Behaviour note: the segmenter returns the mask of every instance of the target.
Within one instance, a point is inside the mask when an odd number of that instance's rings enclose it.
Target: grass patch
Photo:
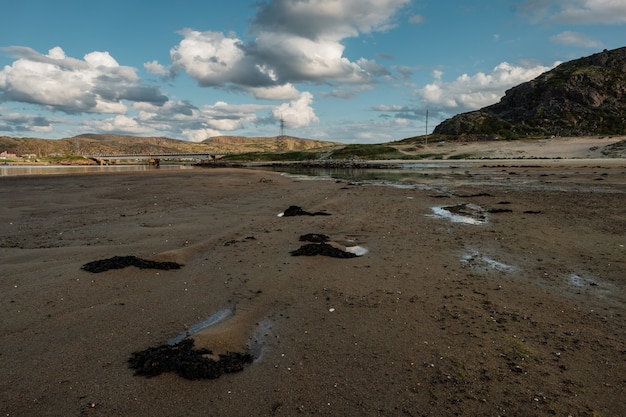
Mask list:
[[[407,156],[391,146],[376,144],[366,144],[362,145],[358,144],[350,145],[343,148],[336,150],[331,153],[331,157],[334,159],[364,159],[368,160],[377,159],[401,159]]]
[[[255,152],[227,155],[219,159],[221,161],[244,161],[248,162],[255,161],[307,161],[320,159],[322,152],[293,151],[291,152],[278,153],[266,152]]]
[[[463,154],[458,154],[449,156],[448,159],[453,160],[474,159],[472,158],[476,157],[472,154],[468,153],[461,153]]]
[[[503,354],[509,359],[515,361],[521,360],[522,361],[527,361],[531,359],[535,356],[533,351],[524,344],[525,343],[518,339],[510,339],[508,345],[503,350]]]

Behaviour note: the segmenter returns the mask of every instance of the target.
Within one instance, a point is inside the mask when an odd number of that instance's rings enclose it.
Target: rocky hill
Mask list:
[[[434,129],[434,134],[473,137],[480,139],[516,138],[532,136],[567,136],[622,135],[626,134],[626,46],[618,49],[608,50],[586,57],[564,63],[530,81],[514,87],[507,91],[499,103],[474,111],[457,115],[443,122]]]
[[[52,155],[65,156],[91,154],[163,153],[198,152],[275,152],[291,150],[303,150],[321,148],[337,145],[337,143],[307,139],[301,139],[289,136],[261,138],[252,138],[229,136],[210,138],[203,142],[197,143],[162,137],[144,137],[101,134],[85,134],[74,137],[53,140],[33,138],[0,137],[0,151],[10,151],[19,155],[34,154],[40,157]]]

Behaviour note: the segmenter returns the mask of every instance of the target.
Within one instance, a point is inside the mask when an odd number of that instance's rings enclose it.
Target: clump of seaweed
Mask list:
[[[194,349],[194,340],[187,338],[173,345],[167,344],[132,353],[128,361],[129,368],[134,369],[136,376],[153,377],[168,372],[173,372],[184,378],[191,380],[208,379],[217,379],[223,374],[239,372],[243,370],[245,366],[253,361],[253,356],[248,353],[229,352],[220,355],[217,361],[203,355],[211,355],[212,351],[208,349]]]
[[[300,236],[299,240],[304,242],[321,243],[327,242],[330,240],[329,236],[323,234],[309,233],[311,234],[307,234]]]
[[[158,269],[163,270],[180,269],[183,265],[173,262],[161,262],[148,260],[136,257],[137,256],[113,256],[115,257],[90,262],[82,266],[83,270],[94,273],[99,273],[114,269],[122,269],[126,267],[133,266],[144,269]]]
[[[319,255],[332,257],[339,258],[353,258],[358,256],[355,253],[344,251],[326,243],[310,243],[300,247],[299,249],[289,252],[293,256],[314,256]]]
[[[305,210],[298,206],[293,205],[289,207],[282,213],[283,218],[284,217],[299,216],[328,216],[331,214],[326,212],[320,211],[312,213]]]

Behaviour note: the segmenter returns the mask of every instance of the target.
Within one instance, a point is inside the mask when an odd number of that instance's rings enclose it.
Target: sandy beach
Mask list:
[[[296,178],[267,171],[240,169],[203,169],[128,173],[0,177],[0,312],[0,412],[2,416],[558,416],[626,416],[626,160],[595,160],[482,162],[471,166],[455,166],[402,182],[401,186]],[[218,353],[249,350],[255,359],[242,370],[212,379],[189,380],[171,372],[149,378],[134,375],[127,362],[133,353],[164,344],[187,331],[198,346]],[[355,247],[362,249],[357,257],[292,256],[304,234],[324,234],[336,248]],[[82,269],[85,264],[119,255],[183,265],[171,270],[130,267],[94,273]],[[323,216],[278,216],[293,205]],[[210,317],[222,320],[193,334]]]

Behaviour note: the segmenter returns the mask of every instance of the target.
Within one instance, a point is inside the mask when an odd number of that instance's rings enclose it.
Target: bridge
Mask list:
[[[159,165],[162,160],[196,160],[215,159],[219,156],[223,156],[229,154],[224,152],[216,152],[194,153],[146,153],[124,154],[84,154],[83,157],[94,160],[101,165],[115,164],[115,161],[128,160],[147,160],[152,165]]]

